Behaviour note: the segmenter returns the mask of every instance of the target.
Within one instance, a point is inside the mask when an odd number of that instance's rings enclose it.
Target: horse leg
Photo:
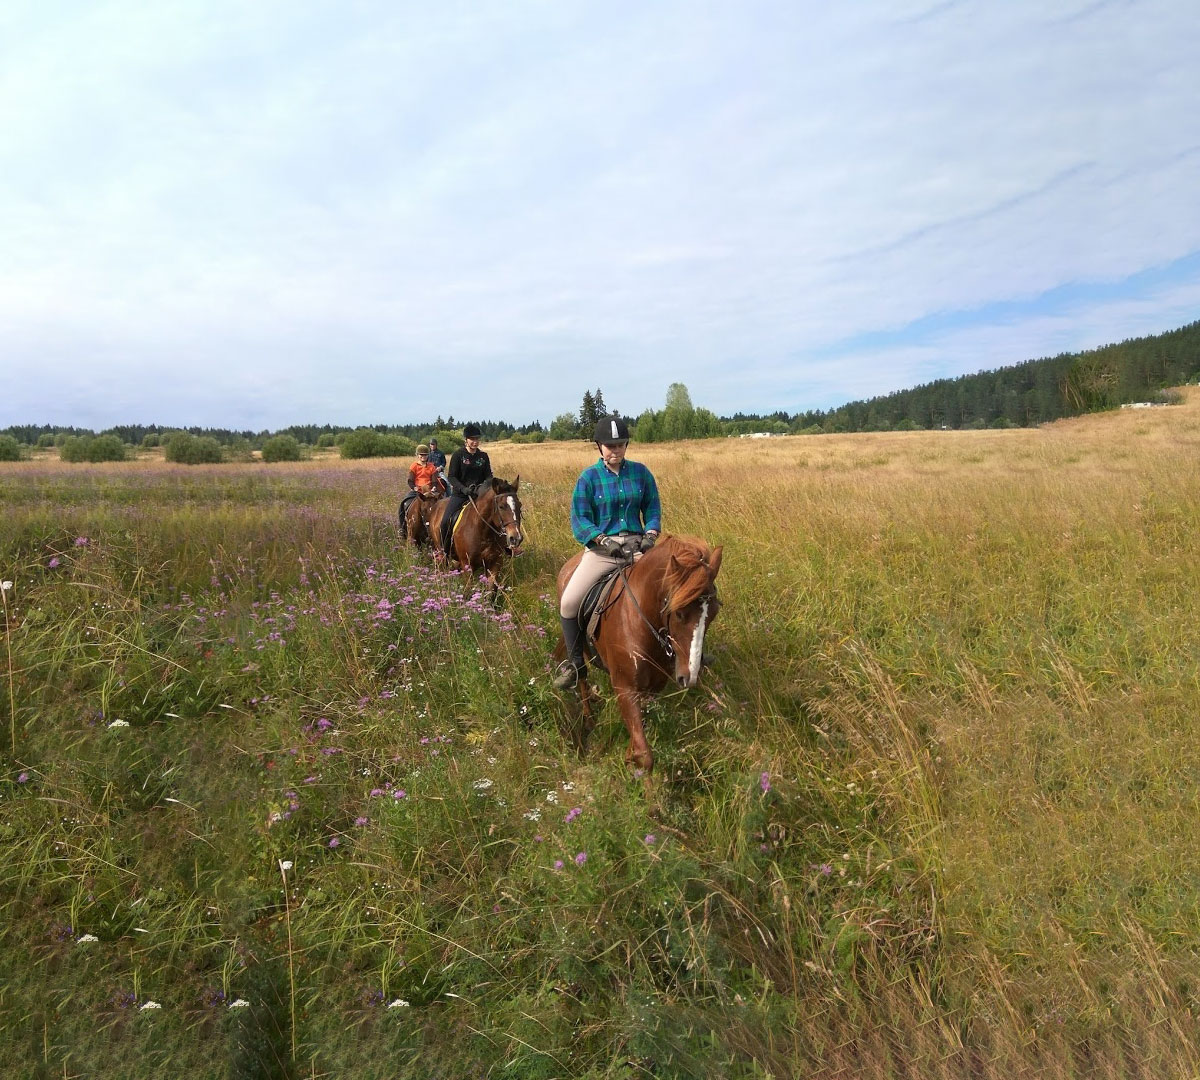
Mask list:
[[[581,714],[577,740],[577,750],[581,758],[585,755],[590,737],[595,725],[595,714],[593,706],[593,696],[585,675],[579,679],[577,686],[581,709]]]
[[[653,767],[653,756],[645,736],[640,708],[636,691],[629,687],[614,687],[620,712],[629,736],[629,746],[626,753],[626,762],[644,771],[648,779]]]

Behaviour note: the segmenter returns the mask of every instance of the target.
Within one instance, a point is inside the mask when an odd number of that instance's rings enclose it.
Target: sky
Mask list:
[[[1176,328],[1200,318],[1200,7],[1195,0],[919,0],[666,2],[295,0],[0,0],[0,423],[196,425],[261,430],[297,423],[417,423],[440,416],[525,424],[578,410],[585,389],[628,416],[662,406],[671,383],[685,383],[694,403],[720,413],[820,410],[923,383]]]

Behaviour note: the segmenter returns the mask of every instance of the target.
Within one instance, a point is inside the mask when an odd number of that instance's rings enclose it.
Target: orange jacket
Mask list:
[[[427,492],[431,491],[436,483],[440,491],[444,488],[441,482],[436,480],[438,468],[430,462],[414,462],[410,467],[408,477],[408,486],[412,489]]]

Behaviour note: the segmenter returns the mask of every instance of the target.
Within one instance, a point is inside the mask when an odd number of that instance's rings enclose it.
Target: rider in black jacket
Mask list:
[[[468,501],[476,498],[490,487],[492,473],[489,456],[478,447],[482,431],[476,424],[467,424],[463,430],[465,446],[452,454],[445,476],[451,488],[450,501],[442,520],[442,548],[449,554],[450,548],[451,523],[459,511]]]

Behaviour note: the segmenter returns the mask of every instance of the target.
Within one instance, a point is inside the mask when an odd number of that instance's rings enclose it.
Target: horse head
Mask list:
[[[519,486],[519,473],[512,483],[493,476],[491,483],[493,498],[493,526],[503,533],[506,546],[510,552],[518,551],[523,541],[521,504],[517,494]]]
[[[664,595],[661,607],[666,638],[671,645],[675,663],[675,681],[680,687],[690,688],[696,685],[701,673],[705,633],[720,608],[715,581],[722,559],[722,546],[710,549],[704,542],[672,537],[663,542],[666,565],[663,574]]]

